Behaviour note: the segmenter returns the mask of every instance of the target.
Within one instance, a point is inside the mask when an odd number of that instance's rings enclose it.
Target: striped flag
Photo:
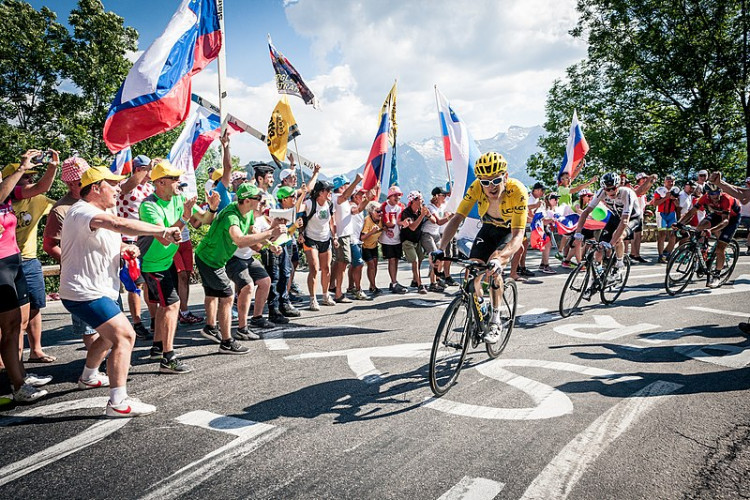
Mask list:
[[[271,61],[276,75],[276,81],[277,89],[280,94],[294,95],[301,98],[306,104],[311,105],[316,109],[318,108],[318,101],[297,71],[285,56],[274,47],[269,33],[268,38],[268,43]]]
[[[589,146],[585,138],[575,110],[574,109],[566,150],[560,170],[558,174],[558,181],[564,173],[569,173],[571,181],[575,179],[580,172],[583,165],[583,161],[584,157],[589,150]]]
[[[221,45],[221,34],[216,0],[183,0],[164,31],[146,50],[134,64],[116,95],[106,118],[103,134],[106,145],[114,153],[133,144],[158,134],[172,129],[184,121],[188,115],[190,104],[192,77],[218,56]]]
[[[391,117],[392,107],[395,103],[396,89],[395,82],[381,109],[380,120],[377,133],[366,163],[364,172],[363,189],[368,190],[374,188],[378,181],[382,181],[385,165],[385,161],[391,139]]]
[[[110,170],[117,175],[129,175],[132,171],[132,153],[130,147],[128,147],[118,152],[117,152],[114,158],[110,167]]]

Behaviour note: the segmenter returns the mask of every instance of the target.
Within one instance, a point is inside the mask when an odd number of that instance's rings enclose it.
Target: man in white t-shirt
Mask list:
[[[387,200],[382,206],[382,220],[384,228],[379,237],[383,256],[388,262],[388,269],[391,282],[389,286],[389,291],[398,294],[403,294],[407,293],[408,289],[397,282],[398,261],[403,256],[403,251],[400,236],[400,228],[399,223],[401,213],[405,207],[399,200],[404,195],[398,186],[391,186],[387,193]]]
[[[333,260],[332,279],[331,286],[335,286],[335,303],[349,303],[353,302],[343,294],[343,278],[346,267],[352,263],[351,246],[351,239],[354,232],[354,225],[352,215],[358,213],[358,207],[350,205],[350,199],[363,176],[358,173],[353,183],[344,175],[335,176],[333,180],[333,191],[332,200],[334,208],[334,219],[336,230],[335,237],[339,243],[334,247]]]
[[[425,223],[422,228],[422,235],[423,241],[427,242],[428,247],[423,246],[425,253],[429,254],[437,249],[441,238],[441,228],[451,219],[452,213],[445,213],[444,209],[446,198],[448,192],[442,186],[437,186],[432,189],[430,203],[426,204],[429,215]],[[443,271],[443,260],[431,265],[430,273],[435,275],[439,287],[443,288],[447,285]]]
[[[63,224],[61,243],[61,281],[59,293],[65,308],[97,330],[100,337],[89,346],[84,369],[78,383],[79,389],[90,389],[110,386],[110,397],[106,407],[106,415],[110,417],[131,417],[153,413],[157,408],[127,396],[126,383],[135,336],[135,331],[116,303],[119,293],[119,266],[121,255],[139,256],[138,247],[121,242],[121,233],[132,236],[152,236],[164,244],[177,243],[180,239],[180,229],[176,227],[165,228],[140,221],[117,217],[113,213],[120,190],[118,184],[124,178],[114,174],[105,167],[90,167],[81,178],[81,200],[75,203],[68,212]],[[110,349],[106,375],[97,370]]]

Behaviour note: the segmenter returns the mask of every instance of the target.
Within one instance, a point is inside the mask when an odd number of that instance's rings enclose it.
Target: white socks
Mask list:
[[[98,367],[93,368],[89,368],[85,365],[83,371],[81,378],[83,380],[92,380],[98,373]]]
[[[127,399],[127,394],[126,387],[111,387],[109,392],[110,394],[110,401],[114,406],[119,405],[126,397]]]

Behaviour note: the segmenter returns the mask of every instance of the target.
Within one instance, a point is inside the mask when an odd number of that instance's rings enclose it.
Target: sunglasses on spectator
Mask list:
[[[618,188],[615,186],[608,186],[610,187],[605,187],[605,191],[608,192],[614,191]]]
[[[382,213],[382,209],[377,209],[372,211],[375,213]]]
[[[499,185],[503,182],[504,178],[505,177],[497,177],[493,179],[480,179],[480,181],[481,185],[486,187]]]
[[[247,198],[247,199],[259,201],[262,200],[262,196],[251,196]]]

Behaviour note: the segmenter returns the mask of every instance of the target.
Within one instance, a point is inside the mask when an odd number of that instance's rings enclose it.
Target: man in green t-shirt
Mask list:
[[[178,278],[174,262],[174,257],[179,247],[173,242],[158,236],[143,236],[137,240],[142,260],[141,269],[148,289],[149,301],[157,305],[153,344],[150,354],[151,359],[160,359],[160,373],[188,373],[192,369],[176,357],[173,348],[174,337],[177,325],[180,304],[177,290]],[[209,211],[205,212],[196,206],[196,196],[189,199],[182,195],[179,180],[182,171],[176,169],[166,160],[161,160],[152,170],[150,175],[155,191],[140,204],[139,215],[141,221],[165,227],[176,227],[181,230],[190,222],[195,226],[202,224],[210,224],[214,218],[219,202],[218,193],[208,197]]]
[[[244,354],[248,352],[248,348],[240,345],[231,335],[231,309],[234,293],[225,266],[238,247],[247,247],[278,238],[286,228],[279,224],[279,219],[275,219],[270,228],[265,231],[248,234],[254,222],[253,210],[257,208],[262,195],[258,187],[248,183],[243,183],[236,190],[236,202],[230,203],[217,217],[204,238],[195,250],[196,262],[205,292],[206,326],[201,332],[203,336],[220,344],[220,353],[233,354]],[[212,297],[218,298],[218,311],[219,329],[216,325],[217,313],[216,301]]]

